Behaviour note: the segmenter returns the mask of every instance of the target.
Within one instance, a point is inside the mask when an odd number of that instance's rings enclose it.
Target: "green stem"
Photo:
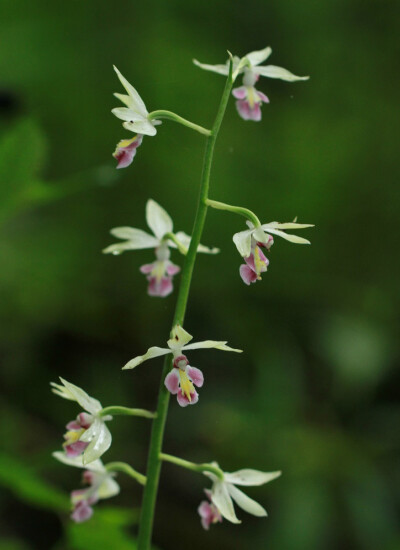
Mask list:
[[[156,413],[143,409],[131,408],[120,406],[110,406],[102,409],[99,414],[100,416],[113,415],[139,416],[142,417],[152,419],[156,417]]]
[[[243,216],[251,222],[252,222],[255,227],[260,227],[261,223],[257,216],[250,210],[242,207],[239,207],[216,201],[207,198],[207,205],[215,209],[223,210],[232,212]]]
[[[179,123],[196,131],[204,135],[209,136],[211,135],[211,131],[199,125],[195,124],[172,112],[167,110],[158,110],[151,112],[148,116],[148,120],[161,119],[161,118],[173,121]]]
[[[108,472],[122,472],[126,474],[135,480],[142,485],[146,485],[146,477],[135,470],[128,464],[124,462],[109,462],[105,467]]]
[[[207,463],[199,464],[194,463],[165,453],[160,453],[159,457],[161,460],[169,462],[198,473],[210,472],[217,476],[222,482],[224,478],[224,474],[222,470],[218,467],[212,464]]]
[[[201,180],[199,197],[196,215],[194,223],[191,241],[182,272],[181,280],[172,327],[179,323],[183,325],[193,271],[197,253],[197,248],[200,242],[207,212],[207,206],[206,201],[208,197],[209,183],[213,154],[216,140],[223,118],[229,98],[232,85],[232,63],[230,63],[230,69],[214,124],[211,133],[207,139]],[[142,502],[138,541],[138,550],[150,550],[154,513],[158,487],[161,465],[160,457],[170,395],[164,384],[164,380],[172,366],[172,359],[168,356],[164,362],[160,385],[157,410],[157,417],[153,423],[147,466],[147,481]]]

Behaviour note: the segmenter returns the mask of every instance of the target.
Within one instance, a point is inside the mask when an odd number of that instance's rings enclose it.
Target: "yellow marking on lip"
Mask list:
[[[156,264],[152,271],[151,272],[151,276],[155,277],[158,283],[162,279],[165,274],[165,266],[163,261],[156,261],[155,264]]]
[[[255,99],[254,88],[250,86],[248,86],[247,89],[247,98],[250,108],[253,109],[255,104]]]
[[[192,398],[191,397],[191,393],[194,393],[194,387],[192,383],[189,379],[185,371],[179,369],[180,382],[180,386],[183,393],[191,403]]]
[[[128,147],[137,140],[137,135],[130,139],[126,139],[119,141],[117,145],[117,149],[120,148],[124,148]]]
[[[254,262],[256,270],[256,272],[260,279],[261,279],[260,274],[262,271],[263,267],[267,266],[266,265],[265,261],[260,258],[260,251],[259,247],[257,247],[255,248],[254,257]]]
[[[65,446],[70,445],[78,441],[85,431],[86,430],[82,428],[81,430],[71,430],[66,432],[64,436],[65,440],[66,440],[63,445]]]

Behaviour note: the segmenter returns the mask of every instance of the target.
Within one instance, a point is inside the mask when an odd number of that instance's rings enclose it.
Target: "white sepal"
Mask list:
[[[127,239],[126,242],[114,244],[107,247],[102,251],[105,253],[115,253],[122,252],[126,250],[133,250],[154,248],[158,246],[159,242],[155,237],[142,230],[129,227],[119,227],[111,229],[110,233],[114,236],[121,239]]]
[[[233,235],[233,240],[241,256],[245,258],[251,255],[251,242],[253,230],[246,230],[237,233]]]
[[[52,452],[52,456],[61,462],[69,466],[71,466],[90,470],[95,472],[102,473],[107,472],[101,460],[99,459],[96,460],[87,465],[83,464],[82,455],[74,457],[68,457],[65,452],[60,451]]]
[[[236,516],[232,501],[226,485],[224,482],[216,481],[213,486],[211,495],[211,499],[220,512],[223,517],[229,521],[236,524],[240,524],[241,522]]]
[[[149,348],[147,352],[143,356],[138,356],[130,360],[122,369],[123,370],[133,369],[140,364],[149,359],[165,355],[171,353],[171,349],[162,348],[154,346],[154,347]]]
[[[227,484],[227,489],[232,499],[236,502],[238,506],[248,513],[258,517],[263,517],[267,516],[267,512],[261,505],[231,484]]]
[[[225,480],[229,483],[237,485],[246,486],[259,486],[269,482],[275,479],[281,475],[281,471],[269,472],[264,472],[252,469],[243,469],[238,471],[230,473],[224,473]]]
[[[62,397],[69,400],[76,401],[86,411],[94,415],[95,415],[102,410],[102,405],[98,400],[91,397],[83,390],[77,386],[68,382],[60,377],[63,386],[55,383],[51,383],[53,393]]]
[[[305,80],[309,80],[309,76],[300,77],[293,74],[289,71],[281,67],[276,66],[272,65],[265,66],[257,66],[255,71],[262,76],[272,78],[279,79],[290,82]]]
[[[109,473],[103,482],[99,485],[97,491],[97,495],[99,499],[103,499],[112,497],[120,493],[120,486],[113,478]]]
[[[208,340],[183,346],[183,350],[191,350],[204,348],[207,349],[212,348],[224,351],[230,351],[240,353],[242,353],[243,350],[231,348],[231,347],[226,345],[227,341],[218,341]]]
[[[175,325],[171,332],[171,338],[167,341],[168,347],[172,350],[177,350],[183,348],[189,342],[193,339],[193,337],[179,325]]]
[[[147,135],[152,136],[156,135],[157,131],[154,125],[156,121],[152,123],[147,120],[141,120],[143,121],[131,122],[123,122],[123,126],[124,128],[137,134]]]
[[[268,233],[279,236],[284,239],[290,242],[297,244],[311,244],[310,241],[304,238],[291,234],[285,233],[284,231],[276,230],[278,229],[273,229],[269,227],[268,229],[265,229]]]
[[[123,86],[128,94],[129,100],[126,98],[126,103],[131,109],[136,110],[144,117],[142,118],[147,118],[148,112],[144,103],[140,96],[136,90],[125,78],[114,65],[114,69],[117,74],[120,81]]]
[[[173,230],[173,222],[171,218],[167,212],[156,202],[151,199],[147,201],[146,208],[146,220],[148,225],[153,232],[156,237],[160,240],[164,237],[166,233],[171,233]]]
[[[89,464],[101,456],[111,447],[112,437],[110,432],[104,421],[100,418],[96,417],[90,427],[84,432],[80,438],[80,441],[90,443],[82,455],[83,464]]]
[[[271,47],[266,47],[265,49],[251,52],[245,56],[250,62],[252,66],[258,65],[263,62],[271,55],[272,51]]]
[[[221,64],[213,65],[200,63],[197,59],[193,59],[193,63],[200,68],[217,73],[223,75],[227,76],[229,72],[229,65],[227,64]]]

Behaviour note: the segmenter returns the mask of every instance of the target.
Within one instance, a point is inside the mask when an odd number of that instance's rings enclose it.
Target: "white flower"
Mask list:
[[[260,76],[279,79],[291,82],[302,80],[307,80],[309,76],[300,77],[293,74],[284,68],[272,65],[260,66],[260,64],[268,58],[273,51],[268,47],[262,50],[250,52],[241,59],[236,56],[233,57],[232,76],[233,82],[239,74],[243,73],[243,85],[232,90],[232,95],[237,99],[236,106],[239,115],[245,120],[261,121],[261,107],[263,103],[270,103],[267,96],[254,87]],[[203,69],[225,75],[229,75],[229,60],[223,65],[212,65],[199,63],[197,60],[193,60],[196,65]]]
[[[101,499],[110,498],[120,493],[120,487],[114,478],[114,474],[107,471],[100,459],[95,460],[86,466],[82,464],[80,457],[68,457],[64,452],[53,452],[54,458],[67,465],[85,469],[82,480],[90,486],[86,488],[75,490],[71,492],[71,502],[73,507],[73,511],[71,517],[76,523],[81,523],[89,519],[93,513],[92,505]]]
[[[209,340],[191,344],[192,336],[183,329],[180,325],[176,325],[171,332],[171,338],[167,341],[168,348],[152,347],[143,355],[133,359],[126,364],[122,369],[131,369],[149,359],[169,354],[172,354],[174,359],[172,369],[167,375],[164,382],[166,387],[170,393],[177,396],[178,404],[183,407],[197,403],[199,398],[198,394],[194,386],[202,387],[204,382],[203,374],[201,370],[190,365],[187,357],[183,353],[184,351],[205,348],[213,348],[225,351],[239,352],[243,351],[226,346],[226,341],[215,341]]]
[[[153,358],[169,354],[173,354],[174,358],[182,357],[184,351],[186,351],[203,348],[213,348],[225,351],[231,351],[241,353],[242,350],[232,348],[226,345],[227,341],[218,341],[208,340],[191,344],[188,343],[194,338],[179,325],[176,325],[171,332],[171,338],[167,341],[168,348],[154,347],[149,348],[147,352],[144,355],[136,357],[128,362],[123,368],[123,370],[132,369],[147,360]]]
[[[173,291],[172,277],[180,271],[179,267],[170,261],[170,248],[176,248],[187,249],[190,244],[191,237],[182,232],[173,233],[173,222],[170,216],[158,203],[150,199],[146,205],[146,221],[153,233],[152,235],[142,230],[130,227],[118,227],[111,230],[111,235],[126,241],[108,246],[103,252],[117,255],[127,250],[135,250],[153,248],[157,259],[152,263],[141,266],[140,271],[146,275],[149,282],[148,295],[164,297],[169,295]],[[199,243],[198,252],[214,254],[220,251],[216,248],[209,248]],[[175,240],[171,240],[168,235],[173,235]]]
[[[285,232],[286,229],[300,229],[314,226],[310,224],[284,223],[272,222],[256,227],[249,221],[247,223],[250,229],[234,234],[233,240],[240,254],[245,260],[245,264],[242,264],[239,269],[240,275],[244,283],[248,285],[262,279],[260,275],[268,269],[269,261],[262,251],[263,248],[269,251],[274,242],[272,235],[277,235],[293,243],[302,244],[311,244],[308,240]]]
[[[116,93],[114,95],[127,107],[120,107],[112,109],[112,113],[118,118],[124,121],[123,124],[124,128],[140,135],[145,135],[154,136],[157,132],[155,126],[162,123],[158,120],[149,120],[148,117],[149,114],[143,101],[136,90],[123,76],[118,69],[114,65],[114,69],[117,74],[120,81],[128,95]]]
[[[65,438],[64,447],[67,458],[75,459],[84,467],[97,459],[108,450],[111,444],[112,438],[111,434],[105,423],[107,421],[112,419],[111,415],[101,416],[101,411],[104,409],[99,401],[91,397],[83,390],[60,377],[62,385],[51,382],[53,392],[57,395],[69,400],[77,402],[86,412],[80,413],[76,419],[67,424],[67,431],[63,438]]]
[[[149,227],[152,231],[152,235],[140,229],[129,227],[118,227],[111,230],[111,234],[116,237],[124,240],[124,242],[111,245],[103,250],[104,253],[119,254],[128,250],[151,249],[156,249],[163,245],[172,248],[178,248],[177,244],[165,236],[173,231],[173,221],[167,212],[156,201],[149,199],[146,205],[146,220]],[[187,248],[190,244],[191,237],[184,232],[180,231],[174,235],[182,247]],[[198,247],[198,252],[214,254],[219,252],[219,248],[210,248],[201,244]]]
[[[262,506],[239,490],[236,486],[259,486],[269,482],[275,479],[281,475],[281,471],[271,472],[263,472],[251,469],[244,469],[231,473],[223,472],[224,477],[222,481],[214,474],[210,472],[203,472],[206,476],[212,480],[213,484],[209,495],[212,503],[226,520],[237,524],[242,522],[236,516],[232,500],[241,508],[248,513],[258,517],[267,516],[267,512]],[[219,464],[214,463],[216,467]]]
[[[237,75],[249,71],[255,74],[271,78],[275,78],[291,82],[296,81],[309,79],[309,76],[300,77],[293,74],[284,68],[272,65],[260,66],[260,63],[264,62],[271,54],[272,50],[269,46],[264,49],[259,51],[254,51],[247,54],[242,58],[235,56],[233,58],[233,78],[235,79]],[[198,66],[203,69],[227,76],[229,72],[229,60],[223,65],[221,64],[217,65],[203,64],[194,59],[193,62]]]
[[[269,248],[272,244],[270,235],[277,235],[290,242],[298,244],[311,244],[309,240],[298,236],[286,233],[285,230],[290,229],[301,229],[315,226],[312,224],[299,224],[294,222],[286,223],[272,222],[256,227],[249,221],[247,223],[250,229],[233,234],[233,240],[241,256],[245,258],[251,255],[253,241]]]

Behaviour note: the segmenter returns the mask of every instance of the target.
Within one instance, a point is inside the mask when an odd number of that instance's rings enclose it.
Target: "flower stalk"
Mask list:
[[[212,464],[208,463],[197,464],[165,453],[160,453],[159,457],[161,460],[175,464],[184,468],[195,472],[200,473],[208,472],[213,474],[222,481],[224,478],[224,474],[222,470],[218,467]]]
[[[209,136],[211,135],[211,131],[203,127],[185,119],[177,114],[167,110],[158,110],[151,112],[148,116],[148,120],[160,119],[164,119],[176,122],[187,127],[192,129],[204,135]]]
[[[150,419],[154,419],[156,417],[156,413],[143,409],[135,408],[131,408],[120,406],[109,406],[104,408],[100,411],[99,416],[103,416],[110,415],[114,416],[118,415],[131,416],[137,416],[146,418]]]
[[[207,205],[215,209],[227,211],[240,215],[244,217],[248,220],[256,227],[260,227],[261,223],[258,217],[250,210],[246,208],[231,205],[221,202],[209,199],[206,200]]]
[[[193,228],[192,237],[182,272],[181,281],[172,326],[178,324],[183,325],[194,266],[197,254],[197,250],[202,234],[208,207],[207,203],[209,188],[209,183],[213,156],[216,140],[228,102],[232,86],[232,62],[230,62],[228,76],[213,127],[207,138],[197,210]],[[162,452],[162,444],[169,403],[170,394],[164,384],[164,380],[172,366],[172,359],[168,355],[165,360],[161,377],[156,418],[153,423],[147,466],[147,481],[144,492],[141,511],[138,540],[138,550],[150,550],[155,506],[161,467],[160,453]]]
[[[111,462],[104,466],[107,472],[120,472],[124,473],[134,479],[140,484],[144,486],[146,483],[146,477],[138,472],[128,464],[124,462]]]

